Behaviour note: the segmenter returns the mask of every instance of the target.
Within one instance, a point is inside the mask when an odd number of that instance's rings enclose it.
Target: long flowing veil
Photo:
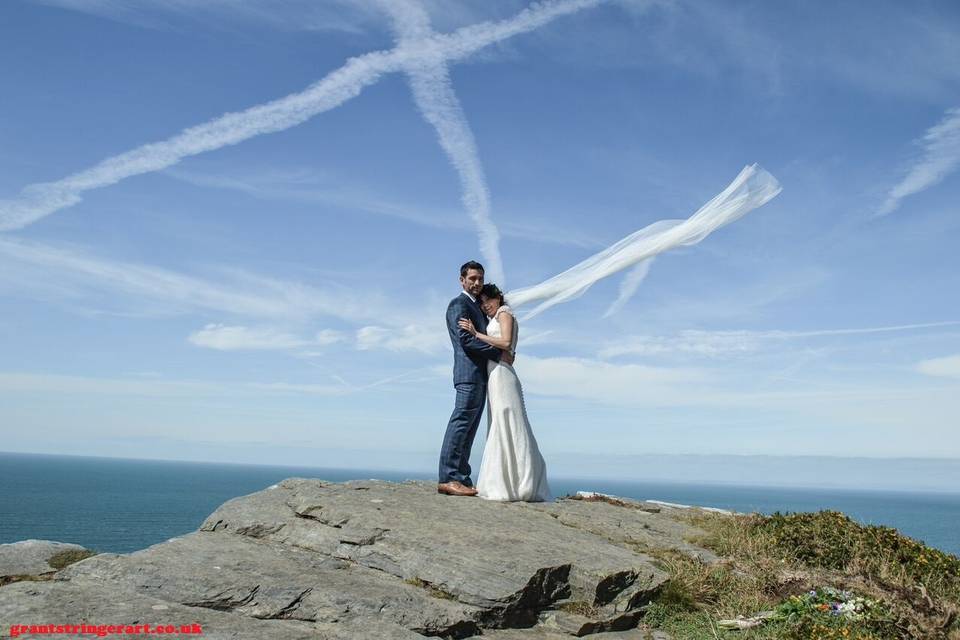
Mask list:
[[[524,318],[530,318],[555,305],[581,296],[597,281],[635,265],[635,270],[628,274],[614,308],[621,304],[636,290],[655,256],[679,246],[688,246],[698,243],[715,230],[734,221],[775,197],[783,189],[775,177],[755,163],[745,167],[728,186],[687,219],[657,221],[639,230],[565,271],[539,284],[507,292],[506,299],[515,308],[535,302],[541,303],[525,314]]]

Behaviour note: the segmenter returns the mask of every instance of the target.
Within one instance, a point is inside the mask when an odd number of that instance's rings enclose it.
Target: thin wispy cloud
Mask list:
[[[7,371],[0,371],[0,394],[47,393],[87,395],[156,397],[165,398],[249,398],[297,395],[302,396],[342,396],[389,388],[393,385],[415,383],[426,375],[434,378],[433,367],[420,367],[385,377],[379,377],[363,383],[351,383],[335,375],[326,375],[333,382],[293,382],[281,380],[265,381],[240,381],[189,379],[177,379],[160,376],[145,377],[137,375],[105,377]]]
[[[270,318],[285,321],[304,321],[318,317],[330,317],[350,321],[368,321],[396,311],[397,306],[375,291],[362,293],[333,285],[318,287],[294,281],[287,281],[238,270],[221,270],[221,279],[215,280],[142,264],[102,259],[80,250],[56,247],[0,237],[0,284],[30,292],[32,281],[21,279],[24,270],[32,270],[38,280],[70,284],[73,290],[102,291],[125,294],[136,299],[158,302],[169,313],[204,310],[256,318]]]
[[[460,102],[454,91],[445,60],[439,56],[433,59],[423,58],[407,68],[410,85],[417,105],[425,120],[435,128],[440,144],[456,169],[461,183],[463,204],[476,225],[480,240],[480,249],[489,279],[504,286],[505,274],[499,248],[499,232],[491,217],[490,195],[476,143]],[[392,16],[400,48],[435,36],[427,12],[417,0],[386,0],[383,4],[385,10]]]
[[[49,392],[72,394],[101,394],[109,396],[174,397],[248,397],[252,394],[269,395],[288,394],[332,396],[339,396],[365,389],[370,386],[355,387],[333,384],[274,382],[231,382],[185,379],[142,379],[133,378],[80,376],[15,372],[0,372],[0,393]]]
[[[745,281],[730,281],[721,286],[685,291],[681,290],[659,298],[656,304],[645,308],[645,313],[652,325],[675,327],[681,321],[684,327],[712,325],[747,325],[774,314],[777,309],[799,304],[813,292],[831,282],[834,277],[833,273],[818,266],[804,265],[780,270],[776,273],[759,273],[756,277]]]
[[[326,329],[309,336],[270,327],[255,327],[211,323],[187,336],[188,342],[196,346],[223,351],[270,351],[291,352],[298,357],[311,358],[330,356],[322,348],[337,344],[352,342],[352,347],[360,351],[385,351],[397,353],[418,353],[428,355],[436,355],[450,351],[449,339],[441,327],[434,331],[426,330],[420,325],[391,326],[369,325],[357,329],[351,341],[342,331]]]
[[[265,327],[230,326],[222,324],[208,324],[202,329],[190,334],[188,341],[197,346],[224,351],[255,350],[287,350],[326,346],[340,342],[345,338],[340,332],[328,329],[320,331],[310,338],[305,338],[295,334]]]
[[[904,178],[888,192],[887,199],[877,212],[876,216],[885,216],[899,208],[901,201],[905,198],[935,186],[960,166],[960,108],[953,108],[948,110],[941,121],[929,129],[917,143],[922,147],[922,154],[909,170]]]
[[[757,372],[741,372],[751,384],[737,385],[730,370],[714,367],[672,367],[610,362],[588,358],[522,356],[515,365],[522,378],[529,407],[543,406],[541,398],[550,398],[552,402],[570,402],[582,412],[585,402],[596,408],[616,407],[654,411],[667,408],[669,414],[683,408],[694,411],[706,421],[705,433],[717,430],[723,423],[723,416],[731,416],[738,426],[745,422],[755,425],[753,435],[765,441],[770,437],[772,426],[785,425],[797,433],[795,444],[804,446],[821,427],[842,418],[847,429],[824,429],[835,456],[837,442],[843,438],[853,445],[867,433],[875,434],[907,424],[920,425],[930,433],[949,433],[949,419],[960,407],[955,389],[949,386],[921,387],[898,385],[864,385],[859,381],[832,381],[828,383],[800,384],[792,381],[773,389],[762,389],[756,383]],[[659,420],[670,420],[661,413],[631,415],[619,422],[616,442],[621,445],[624,432],[643,439],[653,429],[659,432]],[[953,453],[958,447],[947,438],[936,443]],[[909,450],[912,442],[888,448]],[[758,451],[778,451],[761,447]]]
[[[372,10],[367,3],[348,0],[330,0],[320,3],[310,0],[242,0],[205,0],[201,3],[194,0],[32,0],[36,3],[84,13],[142,27],[158,29],[176,28],[182,25],[195,22],[208,24],[216,28],[246,24],[269,27],[287,31],[301,31],[362,33],[373,21]]]
[[[955,98],[960,69],[952,61],[960,58],[960,41],[956,38],[957,19],[944,10],[944,3],[874,3],[867,14],[858,3],[833,3],[827,6],[798,2],[728,4],[682,0],[619,0],[634,19],[610,25],[591,39],[589,47],[577,42],[556,49],[561,60],[612,67],[674,68],[719,83],[735,82],[776,100],[798,87],[826,81],[883,98],[936,101]],[[630,38],[637,22],[645,27],[645,38]],[[622,53],[627,42],[631,55]]]
[[[437,330],[432,331],[419,325],[410,325],[399,328],[389,328],[381,326],[366,326],[359,329],[356,334],[356,348],[363,351],[378,350],[384,350],[394,352],[415,352],[432,355],[449,352],[451,348],[448,336],[439,324]]]
[[[169,380],[147,379],[140,377],[101,377],[30,373],[26,372],[7,371],[0,373],[0,391],[9,393],[44,392],[89,394],[128,395],[155,397],[184,396],[190,397],[223,394],[226,388],[216,383],[190,380]]]
[[[303,383],[275,382],[264,383],[260,382],[245,384],[248,389],[270,393],[289,395],[341,396],[356,392],[358,388],[345,386],[337,384]]]
[[[960,354],[924,360],[918,363],[916,369],[921,373],[931,376],[943,377],[960,379]]]
[[[157,29],[175,29],[195,23],[221,29],[249,26],[261,29],[265,27],[283,31],[340,32],[351,34],[362,34],[373,30],[380,31],[382,15],[378,0],[234,0],[102,0],[31,0],[35,3],[75,11],[141,27]],[[511,10],[523,4],[517,0],[510,0],[498,3],[494,6],[452,3],[447,0],[430,0],[428,4],[432,13],[445,26],[453,28],[485,19],[506,9]]]
[[[127,178],[168,168],[188,157],[240,143],[255,136],[283,131],[343,104],[388,73],[406,70],[423,63],[433,64],[440,60],[454,63],[496,42],[539,28],[555,19],[599,4],[603,0],[555,0],[533,5],[509,19],[472,25],[447,34],[433,36],[426,40],[406,43],[388,51],[376,51],[349,59],[345,64],[305,90],[240,112],[230,113],[200,125],[191,127],[164,141],[148,144],[105,160],[90,168],[54,182],[33,184],[24,188],[17,199],[0,201],[0,231],[21,228],[55,212],[78,203],[85,192],[113,185]]]
[[[336,180],[322,178],[314,173],[301,170],[252,172],[236,176],[219,175],[169,169],[162,172],[167,176],[197,186],[236,191],[255,198],[321,205],[395,219],[432,229],[474,232],[475,226],[455,211],[425,207],[378,196],[374,185],[344,184],[344,179],[338,176]],[[590,249],[602,248],[609,243],[586,230],[560,226],[554,221],[538,221],[527,215],[518,220],[504,221],[498,225],[503,236],[541,243]]]
[[[770,330],[764,331],[739,330],[735,331],[713,331],[687,330],[671,336],[630,336],[610,344],[598,352],[601,359],[627,355],[654,356],[681,354],[708,357],[717,357],[756,352],[773,343],[819,338],[859,336],[917,331],[960,326],[960,321],[945,321],[941,322],[858,328],[799,331]]]
[[[658,64],[667,64],[712,78],[718,78],[730,67],[740,69],[749,81],[763,91],[772,94],[780,93],[783,82],[782,41],[756,25],[757,8],[744,5],[729,5],[683,0],[619,0],[621,4],[638,19],[646,18],[652,13],[660,17],[647,39]],[[649,64],[645,56],[639,60],[627,60],[620,64]]]
[[[691,385],[707,383],[709,373],[698,369],[674,367],[658,367],[636,364],[611,363],[589,358],[557,357],[540,358],[521,354],[516,365],[523,380],[524,391],[534,395],[594,402],[601,404],[635,406],[657,406],[685,404],[693,400],[689,391]]]
[[[318,177],[301,171],[258,173],[250,175],[230,176],[181,171],[173,169],[164,171],[164,174],[192,185],[240,192],[259,199],[278,200],[339,208],[400,220],[425,227],[446,230],[468,230],[472,227],[460,216],[424,213],[422,207],[408,206],[372,195],[373,188],[343,186],[342,179],[338,185],[331,185]]]

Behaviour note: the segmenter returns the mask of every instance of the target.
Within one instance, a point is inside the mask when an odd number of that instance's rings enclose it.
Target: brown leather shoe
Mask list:
[[[457,496],[473,496],[477,495],[477,490],[471,487],[467,487],[458,481],[451,481],[446,483],[439,483],[437,489],[438,493]]]

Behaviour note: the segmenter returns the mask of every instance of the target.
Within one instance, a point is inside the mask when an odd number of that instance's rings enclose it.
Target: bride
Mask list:
[[[549,501],[553,499],[547,482],[545,462],[539,450],[526,413],[520,382],[512,366],[500,362],[488,361],[488,427],[484,452],[476,485],[479,497],[491,500],[510,501]],[[498,348],[515,352],[518,339],[518,326],[510,307],[506,305],[502,293],[496,285],[486,283],[481,291],[479,302],[483,311],[490,319],[487,328],[487,334],[479,333],[469,319],[460,319],[459,326],[480,340]]]

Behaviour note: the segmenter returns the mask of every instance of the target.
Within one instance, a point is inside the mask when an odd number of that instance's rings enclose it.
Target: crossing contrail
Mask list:
[[[127,178],[168,168],[185,158],[239,143],[256,136],[285,130],[346,102],[388,73],[397,72],[442,60],[448,62],[460,60],[489,45],[538,28],[560,17],[600,4],[603,0],[548,0],[531,5],[511,18],[466,26],[449,34],[435,34],[423,40],[404,43],[390,50],[372,52],[349,59],[344,65],[302,91],[238,112],[229,113],[205,123],[185,129],[178,134],[163,141],[148,144],[109,158],[92,167],[54,182],[38,183],[24,187],[17,198],[0,201],[0,231],[21,228],[57,211],[80,202],[84,192],[114,184]]]
[[[499,248],[499,232],[491,218],[490,195],[474,136],[452,85],[447,64],[443,57],[421,58],[406,69],[415,101],[422,115],[435,129],[441,146],[458,172],[461,184],[463,204],[476,225],[488,280],[504,285],[505,275]],[[427,12],[417,0],[384,0],[380,3],[393,19],[399,47],[425,40],[435,35]]]

